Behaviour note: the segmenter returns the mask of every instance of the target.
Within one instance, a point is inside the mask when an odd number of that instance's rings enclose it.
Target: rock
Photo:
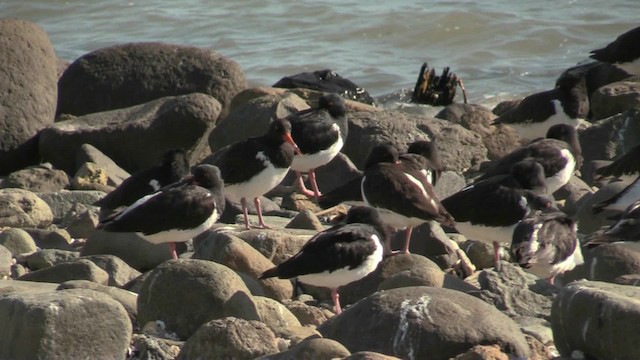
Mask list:
[[[287,301],[283,302],[284,306],[299,320],[300,324],[305,325],[310,325],[317,326],[321,324],[328,319],[331,315],[327,310],[314,306],[309,305],[299,300],[293,301]]]
[[[266,229],[252,229],[243,231],[237,234],[238,237],[246,242],[256,249],[275,264],[279,264],[296,254],[302,247],[316,232],[308,230],[293,230],[293,229],[282,231]]]
[[[417,268],[419,269],[405,270],[394,274],[380,283],[377,290],[387,290],[404,287],[417,286],[445,287],[462,291],[466,291],[477,290],[477,289],[460,279],[450,274],[446,274],[439,269],[431,268]]]
[[[461,248],[467,255],[470,260],[476,267],[479,270],[491,268],[495,266],[494,254],[493,245],[478,240],[470,239],[465,241]]]
[[[0,245],[0,278],[4,278],[6,276],[10,276],[12,273],[13,260],[12,253],[6,248]]]
[[[489,160],[496,160],[501,158],[520,146],[520,139],[515,130],[508,126],[497,126],[492,124],[497,116],[488,109],[480,105],[472,104],[455,103],[447,106],[434,116],[437,118],[446,120],[460,125],[467,129],[480,135],[484,145],[487,149],[487,156]]]
[[[362,351],[351,354],[342,360],[400,360],[400,358],[383,354],[378,353],[369,351]]]
[[[131,323],[123,306],[108,295],[96,291],[83,289],[72,289],[42,293],[15,293],[0,297],[0,318],[3,325],[0,329],[0,338],[9,339],[0,350],[0,357],[19,360],[43,358],[52,359],[77,359],[82,358],[105,359],[122,359],[128,348],[132,330]]]
[[[28,273],[18,278],[18,280],[43,282],[60,283],[71,280],[88,280],[103,285],[107,285],[109,280],[109,274],[89,260],[79,259],[74,261],[61,263],[45,268]]]
[[[500,350],[500,346],[496,345],[476,345],[463,354],[456,356],[453,360],[509,360],[509,356]]]
[[[123,260],[132,267],[139,271],[146,271],[154,268],[165,261],[172,258],[171,252],[167,244],[154,244],[147,241],[132,233],[116,233],[101,231],[95,231],[87,240],[81,251],[81,256],[109,254],[115,256]]]
[[[10,228],[10,229],[0,232],[0,244],[14,255],[36,252],[37,248],[35,242],[31,236],[25,231],[19,228]]]
[[[256,279],[265,271],[273,267],[275,265],[250,245],[239,238],[229,234],[214,232],[210,232],[206,238],[201,237],[192,256],[193,259],[201,259],[213,261],[225,265],[233,270],[245,273]],[[286,299],[290,299],[293,295],[293,287],[290,281],[285,279],[271,278],[259,280],[266,296],[277,300]]]
[[[613,283],[621,285],[638,286],[640,286],[640,274],[629,274],[627,275],[622,275],[618,277],[613,280]]]
[[[612,282],[619,277],[625,275],[640,274],[640,243],[634,242],[621,242],[616,243],[601,245],[585,252],[585,267],[588,271],[588,280]]]
[[[67,174],[61,170],[52,169],[46,166],[35,166],[13,172],[6,177],[2,183],[2,188],[18,188],[34,192],[56,192],[66,188],[69,184],[69,179]]]
[[[313,200],[302,194],[295,192],[290,192],[282,196],[282,207],[285,209],[289,209],[297,213],[307,211],[313,212],[314,213],[322,211],[322,208]]]
[[[82,204],[86,206],[92,206],[93,203],[103,197],[105,193],[101,191],[92,191],[72,190],[73,191],[63,190],[55,193],[38,193],[37,195],[48,204],[53,214],[54,220],[55,223],[59,223],[65,216],[71,210],[78,204]]]
[[[326,69],[312,72],[306,72],[284,77],[274,84],[273,87],[278,88],[306,88],[323,92],[336,93],[347,99],[356,101],[371,105],[375,105],[375,101],[365,89],[360,87],[348,79],[342,77],[332,70]]]
[[[480,163],[487,160],[487,150],[483,145],[481,137],[457,124],[421,115],[411,115],[396,111],[384,111],[380,112],[357,112],[349,113],[349,135],[342,151],[346,155],[351,159],[358,168],[363,168],[366,159],[370,151],[374,146],[385,143],[390,143],[395,146],[401,151],[405,151],[408,144],[418,139],[434,140],[440,153],[443,164],[447,164],[447,169],[461,173],[471,168],[478,168]]]
[[[88,238],[94,233],[99,222],[99,216],[97,212],[84,205],[77,203],[65,216],[61,224],[70,235],[72,238]]]
[[[210,261],[198,260],[186,260],[181,259],[167,261],[156,267],[144,281],[140,290],[138,300],[138,317],[140,325],[150,321],[161,320],[165,322],[167,329],[173,331],[182,339],[190,338],[200,326],[211,320],[219,319],[225,316],[223,308],[225,304],[235,293],[243,292],[249,296],[249,291],[237,274],[227,267]],[[186,298],[183,294],[190,294]]]
[[[37,247],[43,249],[58,249],[62,250],[75,251],[76,249],[71,245],[72,241],[70,234],[64,229],[58,229],[52,228],[49,230],[44,229],[28,228],[25,227],[24,230],[32,237],[35,242]]]
[[[75,289],[88,289],[97,291],[108,295],[121,304],[131,320],[132,327],[137,327],[136,319],[137,317],[137,295],[135,293],[112,286],[107,286],[84,280],[72,280],[61,283],[56,290]]]
[[[256,360],[287,360],[306,359],[323,360],[342,359],[350,355],[349,350],[335,340],[320,338],[313,338],[301,342],[292,347],[288,350],[275,354],[257,358]]]
[[[183,148],[191,155],[190,163],[195,163],[210,152],[206,144],[207,135],[214,126],[221,107],[217,100],[207,95],[196,93],[187,95],[157,99],[147,103],[127,108],[90,114],[69,120],[59,122],[41,131],[39,137],[39,148],[41,156],[55,166],[72,174],[76,172],[76,154],[82,145],[89,143],[102,151],[128,172],[132,173],[155,165],[165,152],[171,149]]]
[[[501,271],[497,272],[493,269],[486,269],[478,272],[465,280],[481,289],[476,291],[469,291],[468,294],[475,296],[494,306],[505,314],[511,316],[527,316],[548,319],[550,314],[553,297],[558,291],[556,287],[550,284],[545,280],[524,272],[521,268],[516,265],[501,261]]]
[[[4,50],[0,58],[3,65],[0,70],[0,106],[3,110],[0,116],[0,132],[3,136],[0,146],[0,175],[5,175],[29,165],[37,164],[39,160],[36,135],[40,130],[53,123],[58,92],[57,87],[56,66],[57,58],[47,35],[43,29],[33,23],[21,19],[0,19],[0,47]]]
[[[253,298],[257,307],[258,316],[260,321],[264,323],[272,329],[277,336],[290,327],[301,326],[299,321],[285,306],[270,298],[255,296]]]
[[[20,189],[0,189],[0,227],[6,226],[13,227],[30,227],[43,228],[49,226],[53,221],[53,215],[49,206],[45,202],[32,192]]]
[[[47,283],[26,281],[14,280],[10,280],[0,279],[0,298],[6,295],[15,293],[19,294],[38,293],[45,293],[52,292],[56,290],[59,284],[53,284]]]
[[[604,119],[640,105],[640,83],[632,81],[618,81],[603,86],[594,91],[590,98],[590,102],[593,119]]]
[[[443,171],[434,189],[438,199],[444,199],[449,196],[454,194],[462,189],[466,186],[466,182],[464,178],[456,172],[450,171]]]
[[[320,190],[325,193],[334,189],[346,182],[354,178],[362,175],[362,171],[358,170],[354,163],[344,153],[339,153],[328,163],[320,167],[315,170],[317,183]],[[290,172],[289,175],[295,175],[295,172]],[[283,182],[287,180],[286,178]]]
[[[71,251],[55,249],[43,249],[35,252],[27,257],[26,260],[28,268],[33,271],[48,268],[62,263],[74,261],[78,259],[80,255],[77,251]]]
[[[523,333],[534,338],[538,341],[543,344],[553,344],[553,333],[551,329],[551,324],[547,320],[538,318],[530,317],[523,317],[517,316],[512,319],[520,326]]]
[[[249,137],[263,135],[266,131],[272,118],[284,118],[293,113],[303,110],[308,109],[309,105],[300,97],[292,93],[285,93],[274,96],[265,96],[253,99],[236,107],[226,117],[222,118],[216,126],[211,132],[208,139],[209,146],[214,153],[225,146],[245,139]],[[209,157],[202,161],[208,163],[212,163],[214,157]]]
[[[118,186],[131,175],[119,166],[111,159],[91,144],[82,144],[76,153],[75,160],[75,168],[81,169],[84,163],[93,163],[105,172],[107,179],[106,185],[114,187]]]
[[[182,345],[182,342],[164,339],[154,336],[150,336],[146,334],[134,334],[132,337],[132,345],[135,349],[133,355],[134,359],[147,360],[174,360],[177,356],[180,350],[179,345]]]
[[[92,262],[105,271],[106,271],[109,277],[108,286],[122,287],[142,274],[135,269],[131,267],[121,259],[112,255],[92,255],[83,257],[83,258]]]
[[[311,230],[320,231],[324,230],[324,227],[316,215],[312,211],[306,210],[301,212],[297,215],[287,224],[285,228],[307,229]]]
[[[451,269],[458,260],[458,257],[455,251],[454,245],[438,223],[434,221],[430,221],[416,227],[412,230],[410,246],[409,249],[411,253],[424,256],[435,262],[443,270]],[[403,248],[406,235],[405,230],[397,231],[392,235],[391,248],[395,250]]]
[[[564,200],[564,206],[560,207],[562,211],[571,216],[575,216],[581,206],[587,199],[593,195],[594,191],[589,185],[580,178],[574,175],[570,178],[569,182],[559,189],[553,194],[556,200]]]
[[[247,87],[241,67],[236,62],[213,51],[190,46],[156,43],[129,43],[99,49],[84,55],[72,63],[63,74],[59,81],[59,96],[57,113],[82,115],[133,106],[164,97],[198,93],[207,94],[217,99],[225,109],[235,94]]]
[[[640,290],[636,287],[617,285],[599,282],[581,281],[570,284],[563,288],[553,302],[551,321],[556,347],[563,356],[570,356],[575,351],[580,351],[590,358],[601,359],[640,359],[640,353],[635,336],[626,336],[630,334],[636,334],[640,332]]]
[[[218,359],[251,360],[263,355],[273,354],[279,351],[274,333],[264,324],[257,321],[248,321],[231,317],[221,319],[209,321],[201,326],[185,343],[176,359],[181,360],[205,358],[210,359]]]
[[[242,208],[240,203],[232,202],[226,199],[224,211],[219,218],[218,223],[237,224],[241,223],[244,227],[244,218],[242,217],[240,222],[237,221],[238,217],[243,215]],[[271,212],[280,210],[280,206],[270,199],[263,196],[260,198],[263,215]],[[249,201],[247,205],[247,209],[249,214],[257,214],[257,210],[253,201]]]
[[[410,359],[449,359],[465,351],[474,345],[487,344],[499,344],[503,351],[516,357],[526,357],[530,354],[524,336],[514,322],[495,308],[476,298],[454,290],[419,286],[394,289],[376,293],[360,301],[320,326],[318,330],[326,337],[339,341],[351,351],[373,351]]]
[[[640,108],[633,108],[605,119],[600,120],[591,126],[585,129],[579,129],[578,134],[584,160],[583,164],[595,160],[601,160],[612,159],[625,153],[640,142]]]
[[[614,222],[608,218],[612,215],[613,211],[605,211],[595,214],[593,212],[593,205],[600,202],[608,199],[624,189],[631,182],[623,181],[615,181],[601,188],[583,201],[581,203],[575,215],[578,221],[578,232],[582,234],[589,234],[603,227],[611,224]]]
[[[71,188],[74,190],[104,190],[109,189],[108,182],[107,173],[96,164],[91,162],[84,162],[78,169],[71,182]]]

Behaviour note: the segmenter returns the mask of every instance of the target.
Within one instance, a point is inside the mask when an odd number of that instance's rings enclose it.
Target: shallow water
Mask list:
[[[622,32],[637,26],[638,2],[634,0],[604,2],[597,0],[541,1],[409,1],[377,2],[346,0],[312,1],[273,0],[259,1],[150,0],[141,1],[94,1],[6,0],[0,3],[2,17],[17,17],[35,22],[47,31],[59,57],[72,60],[91,50],[124,42],[153,41],[191,45],[212,49],[237,61],[242,67],[251,85],[271,85],[284,76],[302,72],[329,68],[365,88],[375,97],[413,87],[421,65],[425,60],[439,71],[446,66],[463,79],[471,101],[492,104],[504,99],[552,88],[556,78],[564,69],[587,59],[590,50],[604,46]]]

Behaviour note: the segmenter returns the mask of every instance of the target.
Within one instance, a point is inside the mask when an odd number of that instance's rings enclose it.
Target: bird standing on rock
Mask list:
[[[98,224],[97,228],[110,232],[134,232],[144,239],[152,243],[168,243],[171,248],[173,258],[177,258],[175,243],[187,241],[210,228],[218,219],[223,211],[225,205],[223,191],[224,184],[219,169],[214,166],[206,164],[194,167],[191,175],[152,194],[143,197],[127,208],[103,220]]]
[[[243,210],[245,225],[247,229],[251,228],[248,216],[247,199],[253,199],[257,210],[260,228],[268,228],[263,219],[259,197],[271,190],[283,180],[290,168],[295,153],[299,153],[298,147],[291,136],[291,124],[286,119],[276,119],[271,122],[265,135],[257,137],[252,137],[220,149],[213,157],[212,163],[220,169],[225,185],[225,196],[232,201],[240,202]]]
[[[376,269],[383,258],[383,249],[382,240],[385,236],[384,227],[377,211],[370,207],[357,206],[348,210],[345,225],[338,225],[317,234],[308,241],[297,254],[273,268],[266,271],[261,275],[260,279],[275,277],[286,279],[297,277],[300,282],[315,286],[330,288],[336,314],[340,314],[342,310],[339,301],[338,288],[365,277]]]
[[[294,140],[299,147],[301,154],[294,157],[291,167],[296,173],[298,185],[304,195],[318,199],[321,195],[315,177],[315,169],[330,162],[340,151],[346,141],[348,130],[348,123],[344,101],[342,97],[332,92],[321,96],[318,102],[318,107],[301,111],[288,116],[287,120],[291,123],[291,134]],[[302,172],[308,172],[313,191],[307,189],[302,178]]]

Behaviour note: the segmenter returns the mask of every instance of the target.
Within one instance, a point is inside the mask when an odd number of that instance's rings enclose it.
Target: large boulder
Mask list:
[[[632,108],[640,106],[640,82],[630,81],[619,81],[602,86],[592,94],[590,99],[591,109],[594,119],[603,119],[626,111]]]
[[[36,136],[38,131],[53,123],[57,98],[56,55],[45,31],[31,22],[15,19],[0,19],[0,46],[3,50],[0,54],[0,105],[0,132],[2,136],[0,143],[0,175],[4,175],[29,165],[35,164],[39,161]]]
[[[91,114],[57,123],[41,131],[39,137],[40,155],[55,166],[73,175],[76,171],[76,154],[83,144],[91,144],[115,161],[122,168],[131,173],[156,165],[166,151],[178,148],[185,149],[190,156],[192,164],[208,154],[209,150],[206,142],[209,131],[215,126],[215,122],[221,110],[221,104],[211,96],[203,94],[191,94],[159,99],[143,104],[121,109]]]
[[[595,248],[585,251],[585,269],[588,269],[588,279],[596,281],[614,282],[619,276],[638,274],[640,273],[640,243],[631,241],[627,242],[621,242],[601,245]]]
[[[81,256],[96,255],[113,255],[123,260],[130,266],[140,271],[144,271],[152,269],[163,262],[172,258],[171,251],[167,244],[157,244],[151,243],[143,239],[134,233],[120,233],[100,231],[95,231],[87,240],[81,251]]]
[[[246,88],[246,81],[241,68],[236,62],[213,51],[196,47],[156,43],[130,43],[103,48],[84,55],[75,61],[68,67],[59,80],[59,95],[57,113],[80,115],[128,107],[148,102],[158,98],[196,93],[208,94],[215,98],[226,108],[235,94]]]
[[[323,324],[318,329],[324,336],[338,341],[352,352],[363,351],[373,351],[408,359],[439,360],[447,360],[479,344],[498,344],[503,351],[517,357],[526,358],[529,354],[529,349],[524,336],[515,322],[493,307],[478,299],[458,291],[446,289],[419,286],[401,288],[378,292],[364,299]]]
[[[25,359],[123,359],[128,348],[132,330],[132,326],[126,311],[121,304],[108,295],[96,291],[83,289],[68,290],[36,293],[13,293],[0,297],[0,340],[0,358],[20,360]]]
[[[551,316],[551,323],[556,347],[561,354],[568,357],[575,351],[580,351],[589,359],[640,359],[640,348],[637,343],[640,326],[640,288],[631,286],[617,285],[600,282],[581,281],[573,283],[562,289],[554,301]]]
[[[19,170],[11,173],[1,183],[0,187],[5,188],[18,188],[35,192],[56,192],[66,188],[69,184],[69,177],[63,170],[53,169],[50,166],[40,165]]]
[[[78,259],[73,261],[61,263],[45,268],[27,273],[19,277],[19,280],[45,282],[54,283],[60,283],[72,280],[86,280],[100,284],[107,285],[109,281],[109,274],[104,270],[91,261],[84,259]]]
[[[27,227],[44,228],[52,224],[53,220],[53,215],[49,206],[41,199],[32,192],[20,189],[10,188],[5,189],[0,189],[0,227],[6,226],[13,227]]]

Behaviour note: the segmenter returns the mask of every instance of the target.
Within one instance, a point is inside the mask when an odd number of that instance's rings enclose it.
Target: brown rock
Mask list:
[[[51,225],[53,219],[53,215],[49,206],[41,199],[32,192],[20,189],[10,189],[0,189],[0,227],[4,226],[15,227],[30,227],[43,228]]]
[[[65,171],[53,169],[49,166],[44,165],[40,165],[16,171],[8,175],[2,182],[2,188],[18,188],[34,192],[56,192],[66,188],[69,184],[69,178]]]

